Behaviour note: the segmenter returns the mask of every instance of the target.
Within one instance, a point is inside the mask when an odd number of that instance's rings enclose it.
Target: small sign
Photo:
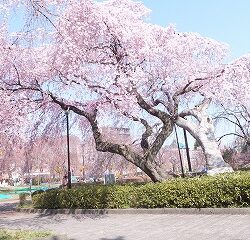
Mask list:
[[[104,184],[114,184],[116,182],[115,177],[115,175],[113,174],[105,174],[104,177]]]

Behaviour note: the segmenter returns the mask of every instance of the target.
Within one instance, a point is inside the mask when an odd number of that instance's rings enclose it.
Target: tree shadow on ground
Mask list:
[[[76,240],[72,238],[67,238],[67,236],[52,236],[43,240]]]
[[[102,238],[99,240],[124,240],[126,239],[122,236],[117,236],[119,237],[111,238]]]
[[[62,220],[63,218],[63,217],[67,216],[72,218],[78,221],[80,221],[86,219],[93,219],[91,220],[107,218],[107,215],[101,214],[70,214],[72,213],[68,214],[52,213],[41,213],[36,217],[41,218],[45,218],[49,217],[53,219],[58,219]]]
[[[21,214],[16,215],[15,213],[11,215],[1,216],[0,218],[1,218],[0,224],[0,228],[8,227],[13,228],[18,228],[23,229],[21,228],[35,229],[37,230],[42,229],[46,230],[48,224],[54,224],[61,223],[65,221],[67,221],[67,219],[61,218],[45,218],[41,219],[39,216],[29,215],[31,214],[19,215]],[[14,217],[16,216],[17,218]]]
[[[10,212],[15,210],[15,209],[18,204],[18,202],[10,202],[4,203],[6,202],[1,202],[0,205],[0,213]]]
[[[99,219],[103,219],[108,217],[108,215],[100,214],[74,214],[70,215],[70,216],[78,221],[81,221],[83,219],[93,219],[91,220]]]

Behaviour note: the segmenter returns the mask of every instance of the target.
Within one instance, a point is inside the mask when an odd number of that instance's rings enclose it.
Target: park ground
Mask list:
[[[218,215],[184,214],[133,214],[116,215],[112,214],[108,215],[93,215],[71,214],[58,214],[50,215],[34,213],[27,213],[15,212],[14,208],[17,202],[0,202],[0,228],[19,229],[50,230],[57,235],[67,235],[67,239],[72,240],[155,240],[194,240],[198,239],[203,240],[250,240],[250,215],[235,215],[222,214]]]

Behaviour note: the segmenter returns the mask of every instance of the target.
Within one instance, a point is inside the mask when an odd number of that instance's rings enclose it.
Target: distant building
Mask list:
[[[180,143],[179,142],[180,150],[180,154],[179,153],[178,146],[176,140],[173,140],[173,141],[169,146],[163,147],[157,155],[158,161],[167,172],[180,173],[181,171],[180,156],[181,153],[181,157],[184,170],[186,173],[188,170],[188,165],[186,152],[185,145]],[[204,155],[201,149],[197,147],[197,150],[193,150],[189,149],[190,157],[191,164],[193,172],[200,171],[204,168],[206,164]]]
[[[128,128],[120,128],[106,127],[102,127],[101,126],[100,131],[102,134],[103,138],[115,143],[125,144],[132,143],[132,139],[130,133],[130,129]]]

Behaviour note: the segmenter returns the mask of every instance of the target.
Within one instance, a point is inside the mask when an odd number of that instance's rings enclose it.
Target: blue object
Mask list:
[[[12,198],[12,196],[7,194],[0,194],[0,199],[8,199]]]
[[[186,148],[185,144],[181,143],[179,143],[179,148],[184,149]]]

